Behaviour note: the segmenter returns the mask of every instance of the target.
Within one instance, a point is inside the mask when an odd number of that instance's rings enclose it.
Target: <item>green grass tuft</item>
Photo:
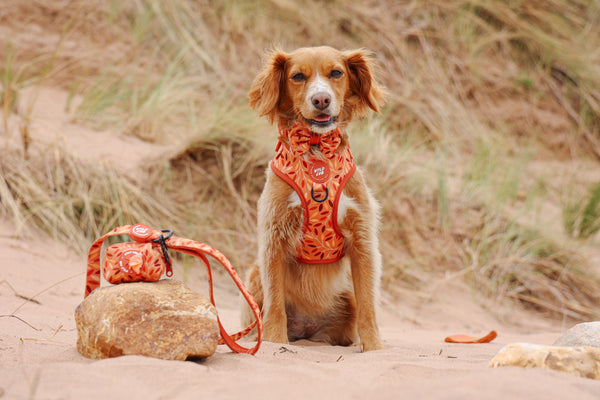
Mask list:
[[[563,224],[566,232],[574,237],[584,239],[591,237],[600,231],[600,183],[596,183],[590,187],[586,195],[574,199],[570,199],[563,207]]]

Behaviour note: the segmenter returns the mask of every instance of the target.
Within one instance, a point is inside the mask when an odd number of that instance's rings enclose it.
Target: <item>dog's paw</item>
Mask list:
[[[284,314],[278,318],[275,318],[275,314],[265,315],[264,320],[264,340],[270,342],[286,344],[289,343],[287,334],[286,315]]]
[[[380,340],[376,339],[378,340],[367,340],[362,342],[361,345],[361,351],[363,352],[375,350],[380,350],[384,348]]]
[[[264,338],[264,340],[269,342],[285,344],[289,344],[289,341],[287,335],[277,334],[271,334],[265,333]]]

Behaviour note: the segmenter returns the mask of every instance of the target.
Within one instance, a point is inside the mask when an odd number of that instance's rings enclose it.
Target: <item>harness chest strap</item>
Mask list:
[[[227,271],[249,305],[255,317],[255,321],[248,327],[230,336],[222,325],[217,314],[217,321],[219,326],[221,337],[218,344],[227,344],[229,348],[236,352],[241,353],[255,354],[258,350],[262,341],[263,327],[261,312],[255,300],[229,261],[222,253],[208,245],[188,239],[173,236],[165,241],[167,247],[200,258],[207,268],[210,299],[211,303],[216,307],[213,292],[212,273],[207,254],[218,261]],[[88,296],[91,292],[100,286],[100,255],[103,242],[107,237],[117,235],[129,235],[137,241],[141,241],[138,237],[130,234],[136,226],[125,225],[117,228],[101,237],[92,244],[88,256],[86,287],[84,297]],[[257,344],[251,348],[245,348],[235,342],[246,335],[256,326],[257,332]],[[163,231],[155,230],[145,241],[150,242],[161,235]]]

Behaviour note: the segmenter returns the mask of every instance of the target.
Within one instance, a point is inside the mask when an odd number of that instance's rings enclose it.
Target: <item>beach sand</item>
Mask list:
[[[232,353],[226,346],[220,346],[215,354],[207,359],[183,362],[162,360],[138,356],[127,356],[102,360],[89,360],[76,351],[77,334],[73,312],[83,297],[86,260],[63,245],[40,236],[16,235],[4,221],[0,233],[1,278],[0,291],[0,398],[13,399],[241,399],[321,398],[376,399],[600,399],[600,382],[547,370],[512,367],[488,368],[489,360],[506,344],[516,342],[551,344],[566,328],[554,320],[545,320],[524,310],[507,310],[503,313],[493,313],[477,304],[467,286],[459,280],[438,285],[435,297],[419,299],[389,299],[385,295],[379,310],[380,327],[385,349],[361,354],[357,346],[342,347],[302,341],[284,345],[265,341],[256,356]],[[216,300],[219,313],[228,331],[237,330],[239,296],[234,285],[225,274],[216,274]],[[500,334],[493,342],[486,344],[448,344],[443,341],[448,334],[465,333],[483,337],[492,328]],[[189,267],[187,285],[201,293],[206,293],[205,272],[200,264]],[[184,276],[183,271],[177,266],[174,278]],[[34,296],[35,302],[22,298]]]

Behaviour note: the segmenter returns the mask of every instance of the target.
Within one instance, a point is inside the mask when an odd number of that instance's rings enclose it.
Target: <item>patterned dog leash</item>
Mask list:
[[[88,296],[91,292],[100,286],[100,260],[102,245],[106,238],[117,235],[129,235],[136,243],[131,244],[141,250],[129,250],[129,253],[146,252],[151,262],[147,262],[151,278],[147,279],[135,279],[137,277],[117,276],[116,281],[123,282],[139,280],[158,280],[162,274],[165,266],[167,276],[172,276],[171,262],[166,249],[173,249],[197,257],[202,260],[207,268],[210,298],[211,303],[216,307],[213,292],[212,274],[210,264],[207,255],[218,261],[227,271],[249,305],[255,317],[255,321],[248,327],[232,335],[227,334],[217,314],[217,319],[221,336],[218,344],[225,344],[232,350],[239,353],[255,354],[258,350],[262,341],[263,327],[261,312],[255,300],[229,261],[222,253],[210,246],[193,240],[173,236],[171,231],[154,230],[143,224],[120,226],[95,241],[89,249],[86,284],[84,297]],[[235,342],[248,334],[255,326],[258,334],[256,346],[247,349]],[[154,256],[159,248],[163,258]],[[162,234],[168,232],[167,237]],[[121,254],[122,257],[128,254]]]

